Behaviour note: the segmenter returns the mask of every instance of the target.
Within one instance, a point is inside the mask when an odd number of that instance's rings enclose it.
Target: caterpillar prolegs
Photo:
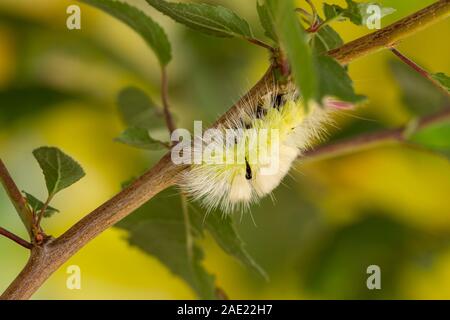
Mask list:
[[[240,112],[240,116],[226,121],[210,135],[202,135],[202,148],[194,148],[193,153],[201,157],[201,161],[191,165],[191,169],[186,172],[182,178],[180,185],[182,190],[209,210],[218,208],[227,213],[248,208],[253,203],[272,192],[281,182],[288,173],[293,163],[313,142],[322,137],[325,132],[324,126],[329,120],[329,113],[334,108],[324,107],[311,107],[306,111],[297,91],[292,88],[283,93],[274,90],[265,95],[259,102]]]

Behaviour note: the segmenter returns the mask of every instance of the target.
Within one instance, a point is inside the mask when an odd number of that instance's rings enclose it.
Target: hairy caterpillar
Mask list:
[[[202,136],[203,146],[207,144],[208,148],[194,149],[193,153],[201,156],[201,162],[192,164],[190,170],[183,175],[180,185],[182,190],[209,210],[218,208],[227,213],[240,209],[245,209],[274,190],[288,173],[295,159],[299,157],[316,140],[321,138],[325,132],[324,124],[330,121],[331,109],[345,107],[344,103],[328,99],[327,107],[311,107],[306,111],[296,89],[289,87],[284,93],[273,90],[260,99],[258,103],[247,108],[240,112],[239,117],[229,120],[217,128],[213,137]],[[261,141],[255,143],[259,133],[264,130],[268,133],[262,136],[268,149],[279,151],[273,153],[265,151],[261,147]],[[229,129],[234,129],[235,134],[232,140],[226,139]],[[277,164],[275,171],[264,173],[264,168],[273,167],[273,163]],[[228,161],[227,154],[233,154],[232,161]],[[279,139],[273,139],[276,134]]]

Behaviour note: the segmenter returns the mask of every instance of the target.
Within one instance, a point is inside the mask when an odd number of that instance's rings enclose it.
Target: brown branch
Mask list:
[[[330,51],[329,54],[342,63],[346,64],[363,56],[374,53],[383,49],[393,46],[406,37],[448,17],[449,15],[450,0],[441,0],[401,20],[375,32],[348,43],[341,47]]]
[[[0,180],[9,197],[21,219],[29,234],[31,239],[33,239],[33,229],[32,231],[34,221],[32,212],[30,211],[28,207],[25,199],[19,190],[17,186],[8,171],[2,160],[0,158]]]
[[[35,224],[35,227],[38,229],[42,228],[41,227],[41,221],[44,216],[45,213],[49,205],[53,198],[53,194],[50,194],[41,209],[37,214],[38,214]]]
[[[359,152],[364,150],[371,149],[376,146],[392,143],[404,143],[408,142],[408,138],[405,134],[410,127],[407,126],[399,128],[360,135],[341,141],[319,147],[315,149],[308,151],[302,155],[302,161],[307,162],[333,158]],[[416,125],[415,130],[423,129],[439,122],[450,119],[450,108],[446,108],[440,113],[420,119]]]
[[[32,244],[18,236],[5,229],[1,227],[0,228],[0,235],[1,235],[15,242],[23,247],[27,249],[32,249]]]
[[[27,299],[39,288],[46,279],[74,254],[91,240],[142,205],[159,192],[177,183],[177,176],[185,170],[187,166],[175,166],[171,161],[169,152],[151,169],[128,187],[82,219],[57,239],[47,238],[42,245],[32,247],[30,258],[26,266],[0,298],[5,299]],[[342,63],[347,63],[359,57],[376,51],[383,47],[391,46],[395,42],[410,35],[415,32],[448,15],[450,5],[448,0],[438,2],[392,25],[373,34],[354,41],[338,49],[334,50],[329,54]],[[269,91],[274,82],[273,68],[272,66],[258,83],[214,124],[219,127],[226,119],[234,118],[240,113],[240,109],[249,108],[249,101],[254,101]]]

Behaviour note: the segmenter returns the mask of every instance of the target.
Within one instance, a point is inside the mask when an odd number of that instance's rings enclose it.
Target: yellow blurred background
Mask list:
[[[427,299],[450,299],[450,167],[447,159],[402,146],[392,145],[330,160],[297,165],[290,178],[275,191],[275,204],[268,198],[252,210],[256,227],[248,214],[236,219],[240,233],[249,251],[269,274],[271,280],[265,281],[225,254],[208,235],[202,242],[206,254],[205,267],[216,276],[218,285],[233,299],[382,298]],[[159,102],[159,68],[153,53],[139,36],[123,24],[96,9],[69,0],[0,0],[0,91],[15,86],[35,88],[51,88],[78,99],[59,99],[51,95],[36,100],[34,90],[26,107],[0,101],[0,143],[0,155],[20,187],[42,198],[46,195],[43,177],[31,153],[34,148],[44,145],[57,146],[79,161],[87,173],[85,178],[55,198],[54,206],[62,211],[43,223],[48,234],[58,235],[120,190],[120,184],[151,166],[162,153],[139,151],[112,141],[124,129],[115,104],[116,95],[124,86],[135,85],[144,89]],[[179,126],[191,129],[193,120],[203,120],[210,123],[223,112],[263,74],[269,63],[265,51],[236,39],[221,39],[199,35],[161,15],[140,0],[129,0],[163,25],[172,43],[174,59],[169,66],[170,98]],[[173,275],[156,259],[127,244],[124,231],[113,228],[105,232],[80,251],[52,276],[32,298],[39,299],[190,299],[196,296],[183,281]],[[389,52],[381,52],[351,63],[350,70],[357,92],[368,96],[370,102],[362,108],[339,116],[336,134],[349,128],[398,127],[413,117],[402,101],[400,90],[387,63],[394,58]],[[449,21],[444,21],[407,39],[399,46],[400,50],[430,71],[450,73]],[[0,238],[0,291],[4,290],[26,263],[28,252],[5,238]],[[379,0],[383,5],[395,8],[396,12],[382,21],[384,26],[434,2],[426,0]],[[0,225],[25,237],[26,233],[4,192],[0,190]],[[248,20],[257,34],[263,34],[257,19],[254,0],[208,1],[222,4],[233,9]],[[382,264],[382,290],[378,292],[365,291],[366,267],[370,264]],[[66,8],[72,4],[79,4],[82,12],[82,29],[70,31],[66,28]],[[80,266],[82,274],[82,290],[67,290],[66,285],[66,267],[74,264]],[[368,33],[368,29],[345,23],[334,23],[346,42]],[[345,1],[326,1],[343,5]]]

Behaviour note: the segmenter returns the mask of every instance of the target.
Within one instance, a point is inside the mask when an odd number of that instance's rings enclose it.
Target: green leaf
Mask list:
[[[335,98],[347,102],[356,103],[362,101],[363,97],[355,94],[352,81],[344,67],[343,67],[331,57],[321,55],[314,57],[307,43],[306,33],[297,20],[292,1],[288,1],[278,2],[274,0],[268,0],[267,3],[276,18],[276,24],[282,47],[286,52],[292,71],[295,80],[303,96],[306,106],[314,101],[320,105],[324,105],[324,98]],[[334,45],[338,46],[343,40],[330,28],[323,28],[322,33],[317,35],[328,35],[327,43],[323,42],[321,51],[324,51],[326,44]]]
[[[327,3],[324,3],[323,6],[323,10],[325,17],[326,21],[329,21],[339,17],[343,11],[344,9],[337,5],[331,5]]]
[[[328,25],[325,25],[316,32],[312,34],[312,46],[316,54],[320,54],[325,53],[331,50],[340,47],[345,43],[341,37],[333,28]]]
[[[1,103],[0,112],[0,127],[2,127],[13,124],[17,121],[27,117],[35,116],[37,114],[48,110],[56,106],[61,103],[69,101],[82,101],[87,100],[87,97],[80,94],[70,92],[66,92],[59,89],[47,86],[45,84],[33,85],[15,85],[0,90],[0,99]]]
[[[380,8],[381,18],[382,18],[396,11],[395,9],[381,6],[381,5],[375,2],[362,3],[358,3],[352,0],[346,0],[347,8],[343,8],[338,5],[332,5],[325,3],[323,7],[324,14],[327,22],[334,20],[343,20],[347,19],[356,25],[365,25],[371,13],[368,13],[369,6],[375,5]]]
[[[273,17],[267,5],[264,1],[265,0],[258,0],[257,3],[257,10],[260,22],[265,32],[265,35],[272,40],[277,43],[278,42],[278,38],[276,34],[273,18]]]
[[[342,101],[354,103],[358,103],[366,99],[365,97],[360,95],[355,94],[353,87],[353,83],[345,68],[334,59],[328,56],[321,55],[316,57],[316,71],[320,81],[319,92],[316,100],[323,104],[323,98],[328,97],[335,98]]]
[[[136,246],[148,253],[155,256],[175,274],[185,280],[196,292],[202,298],[215,298],[213,277],[206,272],[202,266],[202,253],[197,243],[204,235],[204,229],[208,231],[223,250],[237,259],[253,271],[266,277],[265,273],[256,263],[245,249],[244,245],[236,230],[231,216],[223,216],[218,212],[211,212],[205,217],[206,213],[194,204],[189,204],[188,209],[190,232],[186,235],[186,227],[179,193],[173,187],[159,194],[139,209],[120,222],[115,226],[129,232],[128,239],[132,245]],[[188,247],[189,242],[193,242],[192,248]]]
[[[200,235],[200,231],[191,224],[189,230],[186,227],[180,196],[173,188],[160,193],[129,216],[118,223],[116,227],[128,231],[127,239],[130,244],[157,258],[162,263],[169,268],[172,273],[180,277],[190,285],[200,298],[205,299],[215,299],[215,292],[214,277],[207,272],[202,265],[203,257],[203,252],[196,242],[191,240]]]
[[[447,104],[449,103],[449,99],[447,95],[440,90],[427,79],[405,64],[403,62],[395,60],[389,61],[389,66],[395,78],[401,89],[402,101],[404,104],[414,116],[422,116],[434,114],[441,109]]]
[[[345,18],[349,19],[353,23],[357,25],[362,25],[362,15],[357,3],[351,0],[346,0],[347,8],[343,8],[338,5],[330,5],[325,3],[323,8],[326,21],[335,20],[333,19],[345,20]]]
[[[125,123],[130,127],[149,128],[163,127],[163,120],[158,111],[154,102],[143,90],[135,87],[127,87],[120,91],[117,98],[117,103],[119,111]]]
[[[34,150],[33,154],[42,169],[44,175],[49,196],[52,197],[58,192],[68,187],[82,178],[85,174],[82,168],[77,162],[57,148],[51,147],[41,147]]]
[[[308,103],[317,96],[318,88],[318,83],[315,74],[313,57],[307,41],[306,33],[300,24],[295,13],[295,9],[292,0],[281,1],[273,0],[266,0],[266,4],[272,14],[280,41],[282,47],[286,53],[296,83],[302,93],[304,100]]]
[[[140,34],[155,53],[161,65],[164,66],[170,62],[171,58],[171,46],[165,32],[155,21],[138,9],[122,2],[110,0],[78,0],[96,7],[108,13],[126,24]]]
[[[44,203],[36,198],[32,195],[24,191],[22,191],[25,195],[28,204],[35,213],[40,212],[44,206]],[[47,218],[50,217],[55,213],[59,212],[59,210],[52,207],[48,205],[43,215],[43,217]]]
[[[167,148],[167,145],[163,142],[152,138],[149,134],[148,129],[136,127],[130,127],[125,130],[120,136],[116,138],[116,141],[138,148],[143,149],[155,151]]]
[[[211,35],[221,37],[234,37],[253,38],[252,32],[248,23],[231,10],[222,6],[199,3],[174,3],[161,0],[145,0],[153,7],[174,20],[187,26],[195,30]]]
[[[218,211],[206,213],[200,207],[195,204],[191,204],[189,206],[193,219],[200,228],[206,228],[208,231],[223,250],[228,254],[234,257],[252,271],[258,274],[262,277],[267,280],[268,276],[264,270],[251,256],[247,251],[244,243],[235,229],[234,222],[231,215],[225,215]]]
[[[302,270],[301,279],[303,287],[308,294],[314,295],[319,294],[327,299],[392,299],[397,297],[396,292],[397,285],[396,281],[403,272],[403,266],[410,262],[414,253],[409,245],[413,239],[425,239],[423,232],[418,232],[399,222],[391,219],[392,213],[373,209],[369,212],[360,212],[362,218],[343,226],[335,227],[321,233],[322,236],[319,241],[312,241],[308,248],[308,254],[304,256],[298,269]],[[367,277],[366,268],[373,264],[378,265],[382,271],[382,290],[368,290],[366,284]]]
[[[425,128],[420,130],[412,135],[409,139],[409,141],[420,145],[432,151],[443,154],[450,159],[450,119],[446,119],[448,120],[442,122],[436,123]]]
[[[437,74],[432,74],[431,77],[436,81],[446,90],[450,93],[450,77],[448,76],[444,73],[435,73]]]

